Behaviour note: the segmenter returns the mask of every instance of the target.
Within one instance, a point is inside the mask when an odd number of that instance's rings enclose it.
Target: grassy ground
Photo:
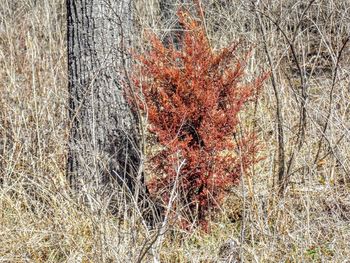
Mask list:
[[[105,205],[97,200],[98,210],[92,210],[79,204],[71,194],[65,176],[65,147],[67,139],[67,90],[65,20],[65,1],[20,1],[1,0],[0,6],[0,176],[2,184],[0,191],[0,262],[162,262],[229,262],[222,254],[240,255],[243,262],[350,262],[350,199],[349,190],[350,152],[348,147],[350,140],[349,42],[350,16],[346,1],[315,1],[309,6],[302,1],[276,1],[272,4],[262,0],[256,10],[246,1],[203,1],[208,35],[216,49],[238,39],[243,39],[243,48],[255,46],[247,69],[248,75],[269,69],[275,76],[275,90],[271,81],[267,82],[256,105],[250,105],[241,117],[246,129],[255,129],[264,146],[260,154],[266,158],[250,171],[228,197],[220,212],[213,216],[210,234],[199,231],[185,232],[170,224],[166,226],[167,232],[161,235],[155,230],[150,230],[142,224],[138,206],[119,201],[120,215],[111,216]],[[278,150],[276,109],[276,91],[280,101],[286,165],[290,164],[290,181],[284,195],[280,196],[277,190]],[[141,31],[151,29],[163,36],[172,23],[160,20],[157,1],[139,0],[137,16]],[[304,109],[306,116],[305,124],[299,120]],[[305,136],[301,137],[299,131],[305,126]],[[271,57],[272,65],[268,64],[267,55]]]

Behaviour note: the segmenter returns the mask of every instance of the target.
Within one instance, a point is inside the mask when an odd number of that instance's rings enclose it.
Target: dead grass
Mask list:
[[[301,147],[296,147],[302,98],[300,79],[288,44],[281,30],[290,38],[294,34],[287,29],[296,24],[305,6],[302,1],[278,1],[268,5],[261,1],[260,10],[266,30],[267,44],[273,60],[278,90],[281,100],[285,138],[286,160],[293,156],[290,182],[284,196],[278,196],[276,175],[277,165],[276,104],[271,83],[267,83],[254,112],[253,105],[242,118],[247,128],[257,130],[264,146],[262,153],[265,157],[229,196],[221,212],[213,216],[211,233],[202,233],[199,229],[187,233],[169,223],[163,228],[167,231],[162,235],[144,226],[137,207],[123,202],[122,196],[118,199],[119,215],[111,216],[102,198],[95,201],[97,209],[90,209],[80,204],[70,192],[65,176],[65,162],[67,131],[66,99],[67,95],[65,20],[65,1],[18,1],[2,0],[0,4],[0,198],[0,262],[170,262],[220,262],[219,249],[228,240],[236,240],[242,261],[251,262],[350,262],[350,221],[349,150],[350,136],[349,43],[337,64],[337,56],[348,35],[350,24],[347,1],[315,1],[307,12],[293,43],[301,67],[307,76],[307,99],[305,103],[307,118],[305,137]],[[214,46],[223,46],[235,39],[244,38],[244,43],[256,46],[247,69],[250,74],[268,68],[257,20],[248,0],[239,2],[208,0],[204,4],[208,34]],[[157,1],[139,1],[138,16],[142,34],[148,27],[161,35],[166,33],[164,22],[159,17]],[[271,20],[279,21],[280,31]]]

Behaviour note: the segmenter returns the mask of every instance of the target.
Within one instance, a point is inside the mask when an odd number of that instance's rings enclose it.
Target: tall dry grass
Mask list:
[[[211,0],[203,1],[206,29],[215,49],[241,38],[244,48],[254,47],[247,69],[250,75],[263,70],[274,72],[275,85],[268,81],[256,104],[250,105],[241,117],[245,130],[256,130],[264,146],[261,155],[266,158],[244,176],[239,186],[232,190],[220,212],[212,218],[210,234],[199,231],[185,232],[166,221],[160,228],[150,229],[144,225],[138,205],[123,202],[123,193],[118,192],[118,215],[111,215],[103,199],[95,199],[97,209],[91,209],[80,204],[70,192],[65,176],[65,156],[68,124],[66,110],[67,93],[65,19],[65,1],[1,0],[0,5],[0,198],[0,262],[225,262],[237,254],[246,262],[350,262],[350,233],[349,156],[350,128],[349,49],[350,15],[347,0],[331,1],[321,0],[311,1],[310,7],[305,1],[259,1],[255,7],[248,1],[225,1]],[[143,44],[142,33],[146,30],[152,30],[165,37],[176,22],[174,12],[178,3],[172,0],[167,20],[161,18],[159,1],[138,0],[136,14],[141,36],[134,41]],[[277,175],[279,167],[278,151],[276,91],[280,101],[281,120],[280,124],[283,129],[285,166],[290,175],[286,190],[279,195]]]

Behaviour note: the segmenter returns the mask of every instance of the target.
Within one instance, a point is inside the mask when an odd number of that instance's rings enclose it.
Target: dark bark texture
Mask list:
[[[125,69],[128,65],[128,57],[126,52],[130,46],[130,38],[132,31],[132,23],[131,0],[67,0],[67,8],[68,26],[67,30],[68,44],[69,101],[70,132],[68,158],[68,174],[72,186],[77,189],[85,188],[100,189],[112,181],[116,181],[120,184],[128,186],[133,192],[134,184],[134,179],[139,171],[139,156],[136,119],[128,106],[123,94],[123,83],[128,83],[125,79]]]
[[[159,5],[161,17],[161,27],[166,30],[164,36],[163,43],[167,46],[173,44],[177,49],[181,48],[180,45],[183,30],[178,20],[177,11],[181,8],[189,8],[186,4],[187,0],[160,0]]]

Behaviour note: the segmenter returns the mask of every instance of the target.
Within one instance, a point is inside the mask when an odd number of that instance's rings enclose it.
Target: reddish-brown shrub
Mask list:
[[[176,175],[175,165],[180,159],[186,161],[178,178],[178,198],[177,203],[183,205],[185,212],[195,215],[201,224],[205,224],[208,212],[220,205],[228,189],[236,184],[242,172],[249,168],[256,161],[255,154],[257,150],[257,146],[251,135],[238,141],[233,139],[239,122],[238,115],[245,103],[249,101],[261,86],[264,77],[260,77],[248,84],[243,82],[244,72],[244,65],[248,58],[248,54],[239,59],[236,51],[238,44],[216,51],[212,49],[201,25],[184,12],[179,12],[179,18],[184,30],[181,40],[180,50],[171,46],[167,47],[153,34],[150,38],[150,49],[142,55],[135,56],[139,63],[143,80],[139,80],[138,76],[133,79],[142,92],[147,108],[139,104],[143,110],[148,112],[148,118],[150,125],[150,132],[154,134],[162,149],[152,159],[156,174],[148,184],[151,194],[160,197],[164,202],[168,202]]]

